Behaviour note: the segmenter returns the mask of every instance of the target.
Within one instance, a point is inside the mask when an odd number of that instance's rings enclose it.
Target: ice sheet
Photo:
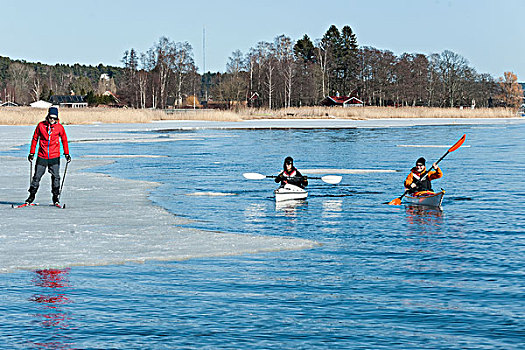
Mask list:
[[[450,145],[396,145],[397,147],[416,148],[448,148],[452,146]],[[471,146],[469,145],[462,145],[463,148],[468,148]]]
[[[301,169],[301,173],[306,175],[313,174],[365,174],[386,173],[390,173],[397,172],[397,170],[391,169],[346,169],[328,168],[323,169]]]
[[[0,222],[0,274],[23,269],[61,268],[71,266],[116,264],[130,262],[143,262],[149,260],[181,260],[202,257],[224,256],[273,251],[307,249],[319,245],[314,241],[275,236],[255,236],[196,230],[182,226],[187,222],[159,207],[154,206],[148,198],[148,192],[158,184],[152,182],[124,180],[97,173],[87,172],[83,168],[106,164],[111,161],[104,159],[74,158],[69,166],[61,199],[67,209],[60,209],[50,206],[51,199],[49,174],[45,174],[35,201],[38,206],[15,209],[11,208],[12,204],[21,204],[28,195],[27,191],[29,180],[29,162],[24,158],[2,156],[0,172],[0,215],[4,218]],[[1,126],[0,131],[0,150],[8,150],[17,145],[28,143],[34,127]],[[73,139],[104,134],[113,126],[65,127],[69,137]],[[62,175],[64,170],[64,162],[61,168]]]

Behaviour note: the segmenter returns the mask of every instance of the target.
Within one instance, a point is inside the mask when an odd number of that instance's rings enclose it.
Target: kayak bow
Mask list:
[[[407,195],[404,197],[406,205],[407,204],[419,205],[426,206],[437,207],[441,207],[442,202],[445,191],[443,190],[437,193],[430,191],[421,191],[414,194]]]
[[[301,187],[290,184],[285,184],[285,186],[279,188],[274,191],[275,197],[276,202],[291,200],[302,200],[307,198],[308,192]]]

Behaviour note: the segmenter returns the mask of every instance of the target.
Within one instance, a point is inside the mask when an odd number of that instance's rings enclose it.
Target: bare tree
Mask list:
[[[440,54],[439,59],[438,71],[443,85],[443,91],[449,107],[453,107],[456,101],[459,97],[461,84],[465,77],[468,67],[468,61],[461,56],[449,50],[445,50]]]
[[[174,63],[176,52],[175,44],[165,37],[161,37],[155,47],[155,69],[158,75],[160,108],[165,108],[166,104],[168,84]]]
[[[182,93],[183,95],[182,89],[185,76],[189,73],[196,71],[196,69],[193,58],[192,47],[187,41],[183,43],[177,43],[174,45],[173,58],[171,68],[176,77],[176,98],[178,106],[182,105]]]
[[[253,57],[257,59],[257,67],[259,78],[260,76],[261,86],[266,87],[267,95],[268,107],[273,109],[273,100],[275,89],[276,62],[274,46],[268,42],[259,42],[256,47],[256,48],[252,50]]]
[[[243,77],[243,73],[245,74],[248,69],[244,56],[240,50],[237,50],[232,53],[226,66],[226,73],[223,80],[221,82],[219,88],[223,100],[229,101],[236,101],[236,104],[246,100],[246,93],[247,85],[246,81]]]
[[[275,54],[279,69],[279,71],[283,79],[284,84],[284,107],[291,107],[292,85],[294,74],[294,67],[295,65],[293,51],[293,44],[292,40],[288,37],[282,35],[275,38],[274,42]]]
[[[317,60],[321,74],[321,93],[323,97],[327,96],[328,86],[327,88],[328,78],[328,71],[329,53],[329,49],[326,43],[322,40],[318,40],[316,44],[316,54]]]
[[[21,104],[25,104],[29,103],[29,97],[30,85],[34,76],[34,72],[26,65],[19,62],[15,62],[10,65],[8,69],[8,73],[10,77],[11,82],[14,88],[14,97],[15,101]]]
[[[33,100],[34,101],[38,101],[40,98],[43,92],[43,84],[41,78],[38,74],[35,73],[32,80],[33,80],[31,91],[31,96]]]
[[[158,86],[159,84],[158,71],[155,69],[157,65],[157,60],[155,50],[151,47],[147,52],[142,58],[144,68],[146,72],[149,72],[147,76],[148,80],[147,85],[149,85],[149,89],[151,92],[151,108],[156,109],[158,102],[158,90],[159,92]]]
[[[263,81],[265,49],[264,48],[265,46],[261,41],[255,48],[251,48],[247,56],[247,60],[249,61],[249,77],[250,95],[255,93],[259,94],[262,100],[264,99],[263,88],[264,83]],[[257,106],[260,106],[260,100],[256,101]]]
[[[421,105],[425,95],[423,89],[426,84],[428,66],[428,62],[425,55],[404,53],[404,54],[400,56],[395,65],[396,86],[398,102],[404,105],[410,105],[415,106],[419,103]]]

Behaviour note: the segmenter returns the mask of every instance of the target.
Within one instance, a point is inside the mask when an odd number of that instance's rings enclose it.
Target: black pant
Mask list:
[[[58,196],[60,189],[60,162],[58,161],[47,160],[37,159],[35,167],[35,172],[32,179],[30,186],[29,193],[36,193],[39,187],[40,181],[46,170],[46,167],[51,176],[51,184],[52,194]]]

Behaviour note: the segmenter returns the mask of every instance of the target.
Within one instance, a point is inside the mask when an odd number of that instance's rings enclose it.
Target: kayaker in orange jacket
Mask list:
[[[30,195],[26,200],[27,205],[33,202],[38,189],[41,178],[47,169],[51,175],[52,196],[53,204],[59,204],[60,176],[59,172],[60,166],[60,140],[64,149],[64,155],[68,163],[71,161],[66,134],[63,126],[59,123],[58,114],[58,108],[52,105],[49,109],[45,120],[38,124],[34,132],[28,157],[28,161],[32,162],[35,154],[37,143],[39,144],[38,156],[35,168],[35,172],[32,178],[29,190]]]
[[[283,166],[283,170],[275,179],[275,183],[281,183],[281,187],[288,183],[303,188],[307,186],[308,182],[307,177],[302,175],[293,165],[293,158],[289,156],[290,157],[286,157]]]
[[[424,180],[420,181],[425,175],[427,173],[425,165],[426,161],[424,157],[420,157],[416,162],[416,166],[412,168],[410,173],[407,177],[405,181],[405,188],[411,193],[422,191],[432,191],[431,181],[443,177],[443,172],[435,162],[432,167],[436,171],[430,170]]]

